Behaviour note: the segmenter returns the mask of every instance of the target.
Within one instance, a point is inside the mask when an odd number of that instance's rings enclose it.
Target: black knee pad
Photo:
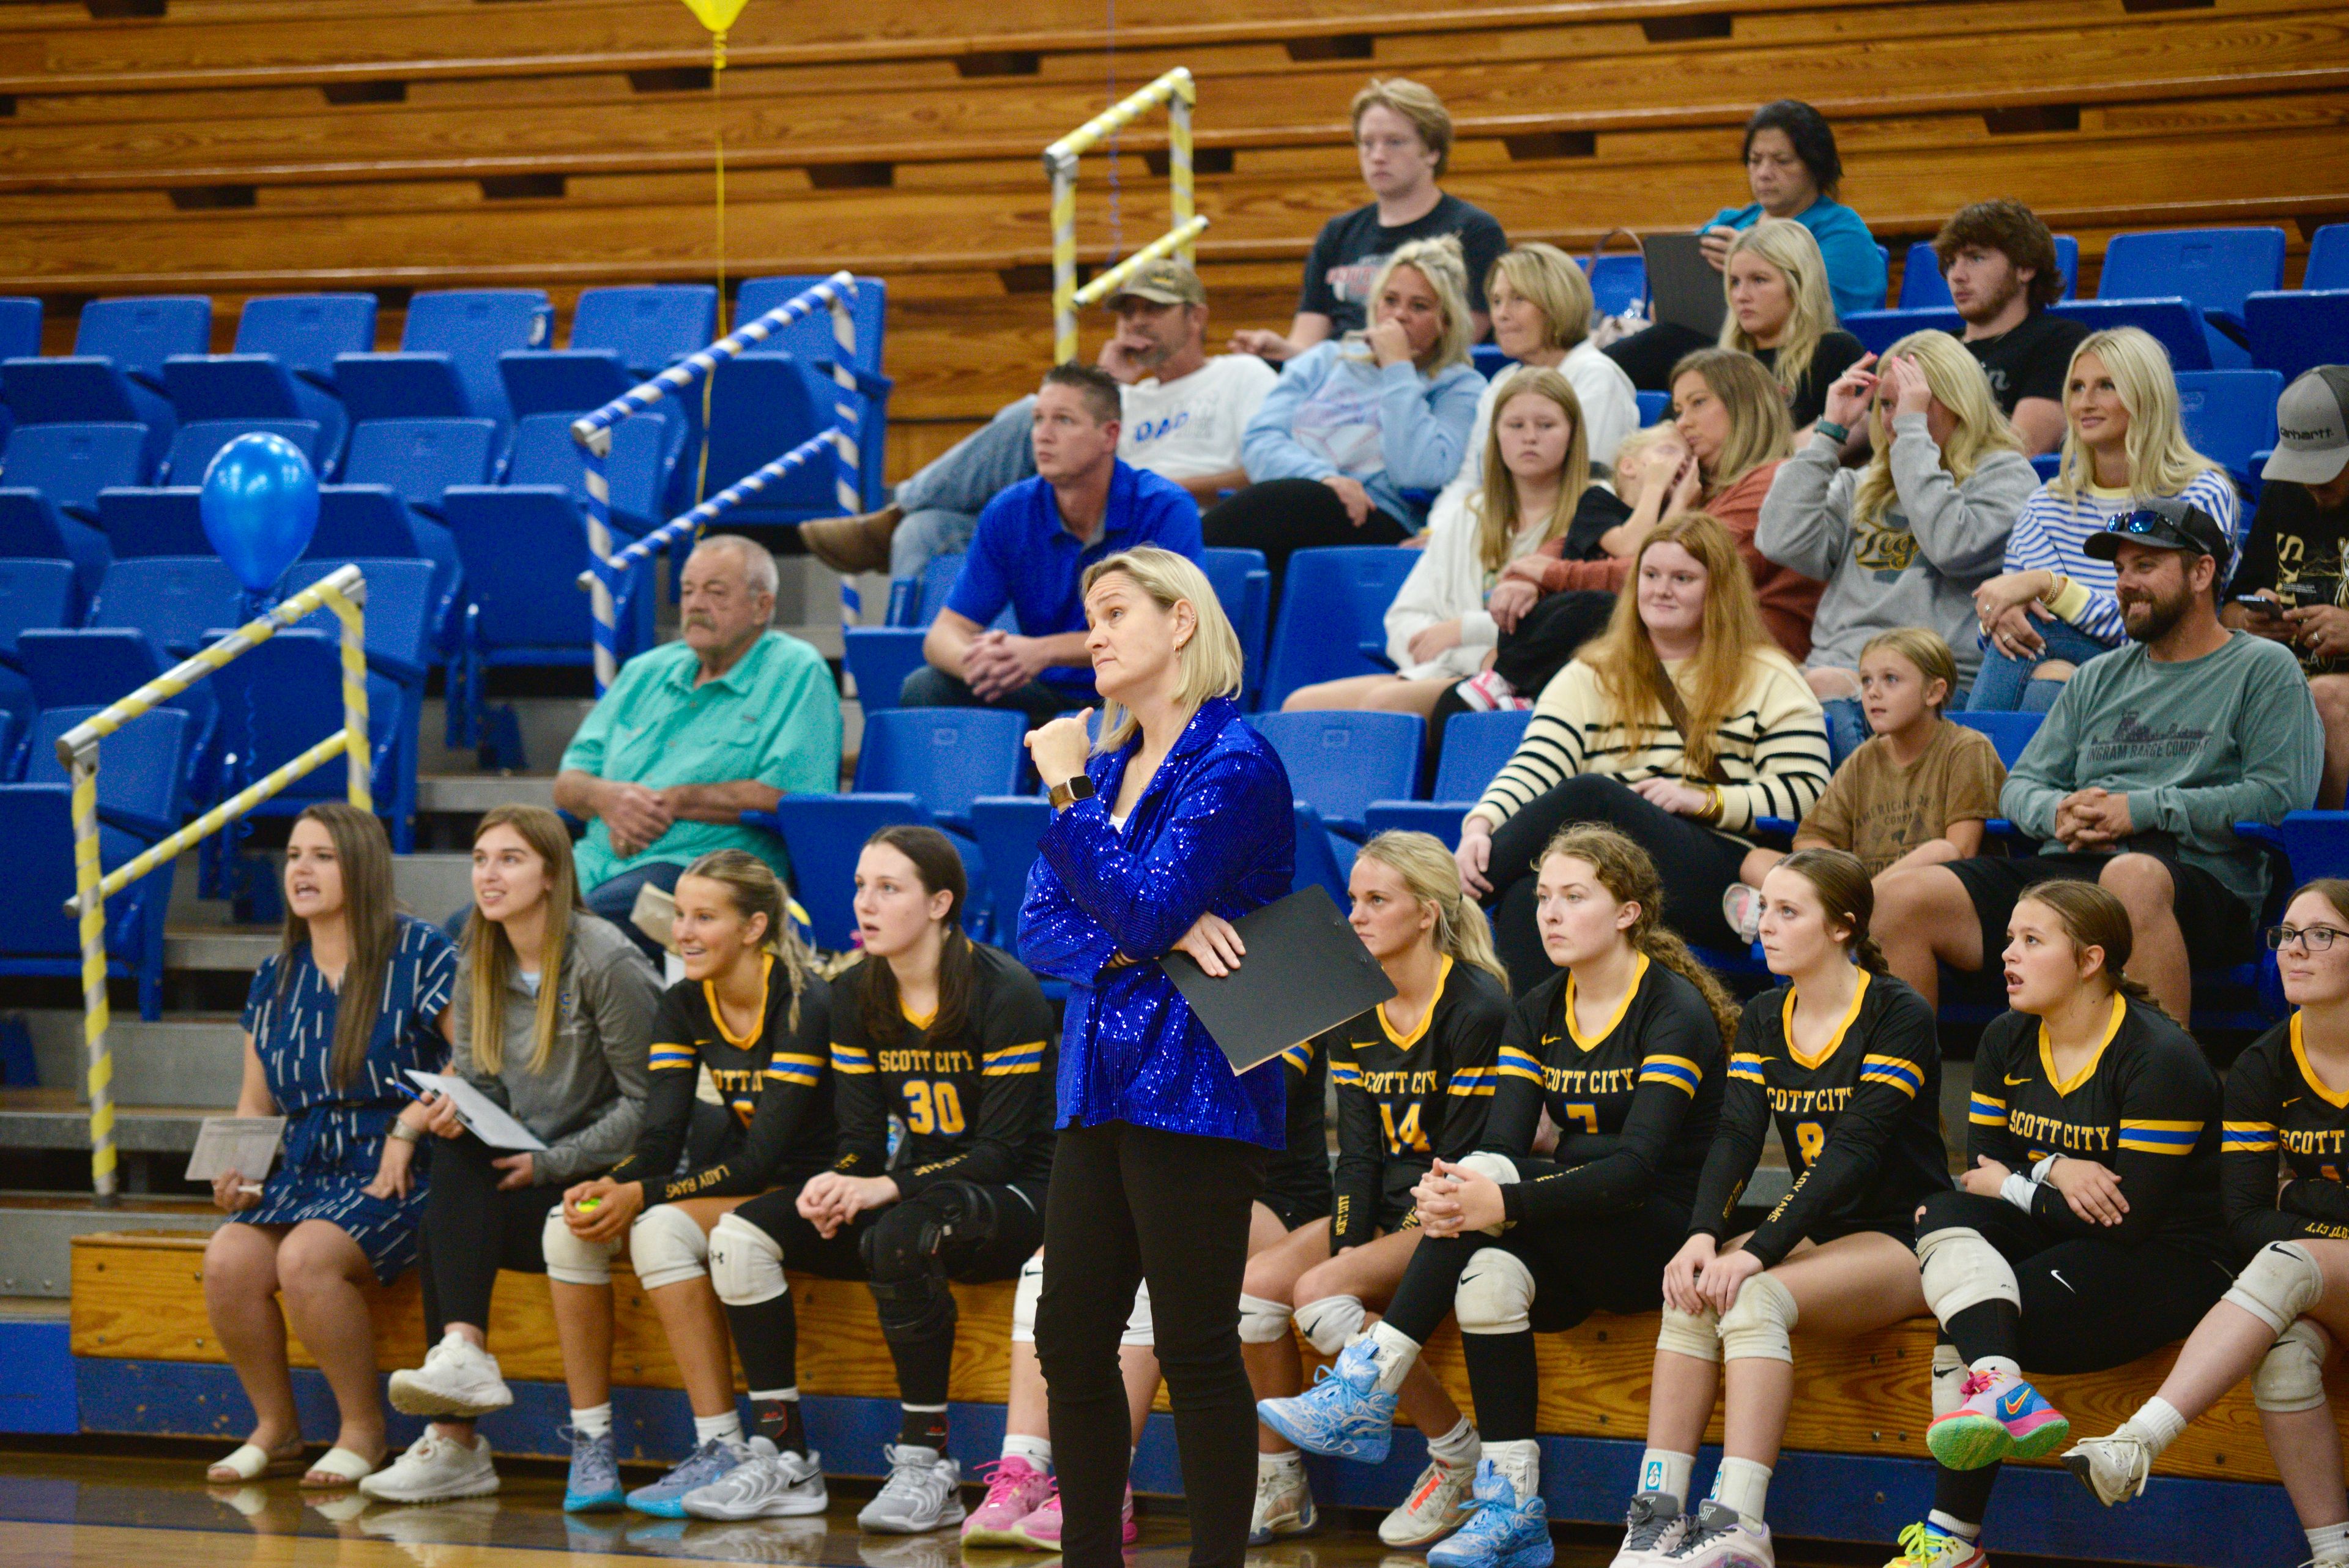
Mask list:
[[[947,1280],[943,1251],[953,1233],[957,1213],[945,1190],[935,1189],[890,1210],[863,1234],[859,1243],[881,1328],[888,1339],[921,1339],[951,1331],[957,1317],[956,1304]]]

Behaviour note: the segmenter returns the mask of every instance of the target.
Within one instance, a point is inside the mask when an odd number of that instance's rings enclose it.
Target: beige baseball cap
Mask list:
[[[2337,477],[2349,463],[2349,366],[2319,366],[2296,378],[2283,392],[2277,408],[2279,442],[2261,472],[2263,480],[2280,480],[2311,485],[2326,484]]]
[[[1163,305],[1206,305],[1206,296],[1202,282],[1191,265],[1174,256],[1157,259],[1132,272],[1103,303],[1113,311],[1123,298],[1134,297]]]

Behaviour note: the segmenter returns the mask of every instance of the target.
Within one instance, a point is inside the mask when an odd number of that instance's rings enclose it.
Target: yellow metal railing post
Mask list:
[[[109,1042],[109,1012],[104,899],[97,895],[100,880],[99,837],[97,813],[97,758],[94,745],[87,754],[68,758],[71,783],[70,809],[73,830],[85,1012],[85,1034],[94,1195],[99,1207],[113,1207],[117,1200],[117,1161]]]
[[[350,805],[363,811],[372,811],[371,772],[363,615],[364,582],[353,589],[356,598],[331,589],[325,597],[340,622],[345,743],[344,752],[348,766],[347,798]]]
[[[1158,241],[1155,254],[1163,255],[1179,244],[1187,262],[1192,256],[1191,242],[1205,223],[1194,224],[1191,109],[1195,101],[1195,86],[1187,67],[1175,67],[1043,151],[1043,162],[1053,185],[1050,215],[1053,237],[1055,360],[1063,364],[1076,358],[1079,350],[1077,310],[1081,303],[1076,280],[1075,187],[1078,161],[1082,154],[1155,107],[1164,104],[1170,117],[1170,234],[1185,236],[1172,244]]]

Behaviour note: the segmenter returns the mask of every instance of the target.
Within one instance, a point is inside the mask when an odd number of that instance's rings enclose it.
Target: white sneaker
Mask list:
[[[2103,1438],[2085,1439],[2061,1456],[2062,1465],[2086,1484],[2101,1502],[2109,1507],[2144,1494],[2148,1480],[2151,1458],[2142,1442],[2122,1431]]]
[[[1723,910],[1725,921],[1743,941],[1750,944],[1756,939],[1763,912],[1764,901],[1759,888],[1739,882],[1733,882],[1725,888],[1723,897]]]
[[[1645,1491],[1635,1495],[1626,1512],[1626,1538],[1609,1568],[1650,1568],[1667,1560],[1692,1528],[1696,1521],[1682,1511],[1679,1499],[1662,1491]]]
[[[1318,1528],[1319,1518],[1301,1465],[1292,1468],[1270,1468],[1259,1466],[1248,1540],[1250,1545],[1265,1545],[1275,1540],[1309,1533]]]
[[[805,1516],[823,1513],[829,1502],[819,1455],[781,1451],[764,1436],[752,1436],[747,1444],[750,1456],[718,1480],[685,1495],[681,1501],[686,1513],[700,1519],[728,1521]]]
[[[394,1371],[389,1379],[388,1397],[395,1409],[410,1416],[448,1418],[474,1418],[511,1407],[513,1397],[492,1355],[451,1331],[431,1348],[419,1369]]]
[[[387,1502],[422,1503],[485,1496],[497,1491],[500,1482],[492,1463],[490,1439],[477,1434],[470,1444],[445,1436],[430,1426],[392,1465],[360,1479],[357,1490],[368,1497]]]
[[[1456,1530],[1466,1517],[1464,1509],[1475,1476],[1474,1462],[1453,1467],[1433,1457],[1402,1503],[1391,1511],[1379,1526],[1379,1539],[1391,1547],[1416,1547],[1434,1542]]]
[[[959,1524],[968,1513],[959,1493],[959,1463],[929,1447],[900,1444],[885,1449],[892,1469],[880,1492],[858,1513],[859,1528],[874,1532],[915,1534]]]
[[[1737,1511],[1708,1499],[1701,1507],[1693,1524],[1676,1549],[1651,1561],[1676,1568],[1775,1568],[1774,1546],[1766,1524],[1757,1532],[1747,1525]]]

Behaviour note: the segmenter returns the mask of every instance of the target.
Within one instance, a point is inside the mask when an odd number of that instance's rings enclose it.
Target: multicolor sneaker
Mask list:
[[[686,1517],[683,1497],[716,1481],[749,1458],[752,1451],[740,1440],[713,1438],[701,1445],[689,1457],[659,1480],[626,1493],[626,1506],[635,1511],[664,1518],[679,1519]]]
[[[1269,1468],[1258,1465],[1254,1502],[1247,1543],[1253,1546],[1266,1545],[1278,1539],[1304,1535],[1318,1529],[1319,1521],[1308,1481],[1301,1466]]]
[[[2147,1488],[2152,1458],[2143,1442],[2123,1430],[2101,1438],[2085,1439],[2061,1457],[2061,1464],[2090,1488],[2100,1502],[2109,1507],[2142,1495]]]
[[[1298,1396],[1258,1401],[1257,1416],[1265,1425],[1299,1448],[1313,1453],[1374,1464],[1382,1461],[1390,1450],[1398,1395],[1378,1390],[1380,1374],[1373,1340],[1366,1338],[1346,1347],[1333,1366],[1320,1368],[1314,1386]]]
[[[1051,1496],[1034,1511],[1019,1521],[1010,1532],[1016,1543],[1049,1552],[1060,1552],[1062,1549],[1063,1520],[1061,1501],[1056,1487]],[[1134,1516],[1132,1488],[1128,1485],[1123,1505],[1123,1544],[1132,1546],[1138,1541],[1139,1530]]]
[[[1886,1563],[1886,1568],[1989,1568],[1990,1559],[1976,1542],[1944,1532],[1927,1521],[1904,1527],[1898,1539],[1903,1553]]]
[[[1479,1463],[1472,1492],[1476,1507],[1460,1529],[1428,1552],[1429,1568],[1549,1568],[1555,1558],[1544,1503],[1538,1496],[1519,1501],[1510,1480],[1487,1459]]]
[[[1744,942],[1751,943],[1757,938],[1764,908],[1764,900],[1759,888],[1741,882],[1733,882],[1724,888],[1722,903],[1724,920]]]
[[[1692,1525],[1674,1550],[1651,1561],[1679,1568],[1775,1568],[1775,1553],[1766,1526],[1757,1532],[1748,1527],[1738,1511],[1710,1500],[1702,1503]]]
[[[1518,693],[1495,670],[1488,669],[1459,683],[1454,689],[1471,711],[1514,711],[1530,709],[1532,700]]]
[[[2035,1459],[2047,1456],[2063,1444],[2069,1432],[2068,1419],[2025,1381],[1992,1371],[1970,1374],[1961,1389],[1962,1401],[1956,1410],[1930,1423],[1926,1444],[1936,1460],[1953,1470],[1976,1470],[2007,1459]]]
[[[962,1542],[968,1546],[1015,1547],[1030,1544],[1014,1532],[1014,1527],[1058,1494],[1053,1476],[1034,1467],[1023,1457],[1006,1455],[990,1466],[981,1466],[976,1474],[987,1480],[988,1491],[980,1506],[966,1519],[961,1529]]]
[[[620,1510],[626,1503],[617,1466],[616,1440],[614,1433],[591,1434],[565,1426],[557,1432],[571,1442],[572,1453],[563,1508],[567,1514]]]
[[[1683,1512],[1680,1498],[1661,1491],[1645,1491],[1636,1494],[1626,1511],[1626,1538],[1609,1568],[1649,1568],[1666,1560],[1693,1528],[1695,1518]]]
[[[1475,1477],[1474,1464],[1449,1465],[1433,1457],[1402,1503],[1391,1511],[1381,1522],[1378,1532],[1381,1541],[1391,1547],[1408,1548],[1428,1545],[1456,1531],[1463,1522]]]

